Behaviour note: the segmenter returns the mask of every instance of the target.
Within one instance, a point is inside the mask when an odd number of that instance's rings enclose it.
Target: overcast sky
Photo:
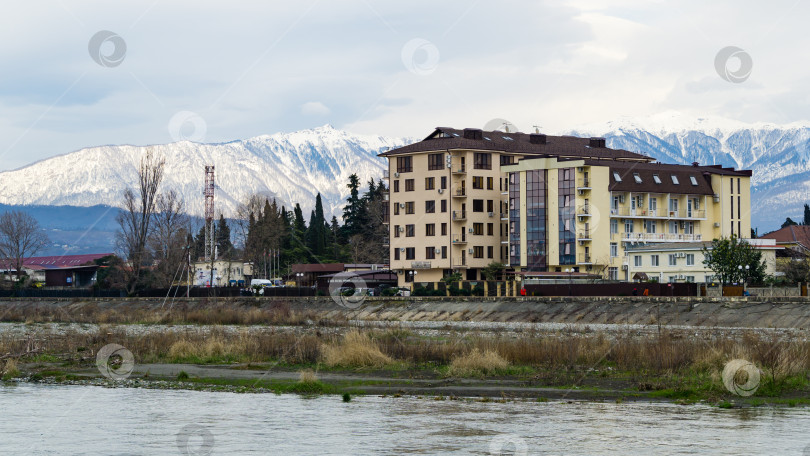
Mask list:
[[[525,131],[536,125],[551,133],[626,116],[646,116],[673,109],[693,116],[721,116],[744,121],[793,122],[807,119],[810,38],[805,35],[810,6],[793,0],[764,2],[648,1],[521,2],[517,1],[287,1],[221,2],[157,0],[131,2],[46,0],[5,4],[0,23],[0,170],[17,168],[33,161],[92,145],[166,143],[182,137],[213,143],[329,124],[358,133],[424,137],[434,126],[483,127],[491,118],[507,118]],[[715,69],[715,56],[726,46],[739,46],[752,60],[750,76],[742,82],[725,81]],[[728,67],[733,74],[743,63],[732,57]]]

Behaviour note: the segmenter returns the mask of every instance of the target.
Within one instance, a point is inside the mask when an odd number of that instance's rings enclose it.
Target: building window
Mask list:
[[[428,170],[440,170],[444,168],[443,160],[444,160],[443,154],[439,153],[435,154],[428,154]]]
[[[405,157],[397,157],[397,172],[402,173],[408,172],[412,172],[412,156],[407,156]]]
[[[483,223],[474,223],[473,226],[473,234],[476,235],[482,235],[484,234]]]
[[[608,280],[617,281],[618,279],[618,268],[616,267],[609,267],[608,270]]]
[[[399,259],[400,261],[400,250],[399,248],[395,248],[394,251],[394,260],[398,261]]]
[[[446,213],[447,211],[447,200],[441,200],[440,208],[442,213]]]
[[[447,257],[447,246],[442,246],[441,250],[442,252],[442,259],[446,259]]]
[[[415,258],[415,248],[413,247],[408,247],[410,248],[406,248],[406,260],[414,260]]]
[[[484,200],[480,199],[475,199],[477,200],[473,200],[473,212],[484,212]]]
[[[415,204],[414,202],[406,202],[405,205],[405,213],[408,214],[414,214],[414,210]]]
[[[416,181],[413,179],[406,179],[405,182],[405,192],[414,191],[415,187],[414,182]]]
[[[473,257],[476,258],[484,258],[484,251],[483,246],[475,246],[473,249]]]
[[[483,177],[481,176],[473,176],[473,180],[472,185],[473,189],[483,189]]]
[[[494,188],[494,178],[492,177],[487,177],[487,189],[489,190],[493,190]]]
[[[428,177],[426,178],[425,179],[425,190],[433,190],[435,187],[435,178],[433,177]]]
[[[409,224],[405,225],[405,233],[406,237],[414,237],[415,235],[415,225],[413,224]]]
[[[694,254],[687,254],[686,257],[686,265],[688,266],[692,266],[695,264],[694,261],[695,259]]]
[[[737,194],[740,194],[741,192],[741,178],[737,178]]]
[[[435,236],[435,224],[433,223],[429,223],[431,224],[426,224],[426,236]]]
[[[400,204],[395,203],[394,206],[394,215],[399,215],[400,213]]]
[[[691,184],[694,186],[698,186],[698,183],[695,177],[693,176],[689,176]]]
[[[435,259],[435,248],[433,247],[426,247],[426,254],[425,258],[428,259]]]
[[[494,247],[492,246],[488,246],[487,249],[487,258],[492,259],[494,256]]]
[[[394,237],[400,237],[400,225],[394,225]]]
[[[616,243],[610,243],[610,257],[613,258],[617,257],[618,255],[618,244]]]
[[[433,200],[429,200],[425,202],[425,212],[428,213],[435,213],[435,201]]]
[[[685,276],[685,280],[686,282],[691,283],[695,282],[695,277],[693,276]]]
[[[668,257],[668,262],[669,266],[676,266],[677,264],[677,258],[676,254],[669,254]]]
[[[493,200],[487,200],[487,212],[489,213],[493,213],[494,215],[494,204]]]
[[[618,220],[616,219],[611,219],[610,222],[610,233],[613,234],[618,234],[619,231],[618,226]]]
[[[657,222],[653,220],[649,220],[645,221],[646,228],[646,232],[649,233],[656,233]]]
[[[514,157],[512,156],[504,155],[500,155],[500,165],[502,166],[511,165],[515,163],[514,161]]]
[[[651,255],[651,266],[656,267],[660,266],[659,265],[659,255]]]
[[[662,182],[658,174],[653,174],[653,179],[656,184],[661,184]]]
[[[679,185],[679,182],[677,176],[673,175],[671,175],[671,179],[673,184],[675,185]]]
[[[441,223],[441,234],[442,236],[446,236],[447,234],[447,223]]]
[[[619,183],[623,181],[622,180],[619,174],[619,173],[614,171],[613,174],[613,175],[615,182]]]
[[[634,266],[637,267],[641,267],[642,265],[642,256],[638,255],[634,255]]]
[[[493,236],[494,234],[494,224],[492,223],[487,223],[487,235],[489,236]]]
[[[474,153],[474,169],[492,169],[491,153]]]
[[[642,182],[642,180],[639,174],[640,173],[633,173],[633,176],[636,183],[641,184]]]
[[[678,199],[674,198],[670,198],[669,203],[669,208],[670,212],[677,212],[678,210]]]
[[[399,186],[400,181],[398,180],[394,180],[393,184],[393,191],[395,192],[399,192],[400,190],[400,184]]]
[[[445,176],[441,176],[440,181],[440,188],[443,189],[447,189],[447,177]]]
[[[625,221],[625,233],[633,233],[634,231],[633,221],[632,219],[628,219],[626,220]]]

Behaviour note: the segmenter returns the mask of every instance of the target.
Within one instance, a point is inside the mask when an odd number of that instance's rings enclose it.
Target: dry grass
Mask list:
[[[337,366],[350,367],[383,367],[394,363],[393,359],[381,351],[379,345],[367,334],[362,333],[356,329],[346,333],[341,341],[333,344],[324,344],[321,348],[321,359],[324,364],[331,367]]]
[[[509,362],[493,350],[482,351],[475,347],[473,350],[466,354],[454,358],[451,362],[447,373],[451,376],[461,377],[478,376],[496,373],[504,370],[509,366]]]
[[[2,378],[11,378],[18,377],[20,374],[17,364],[16,359],[10,358],[5,361],[5,364],[2,373]]]
[[[318,382],[319,380],[316,375],[314,371],[310,369],[304,369],[299,372],[299,382],[306,384],[313,384]]]

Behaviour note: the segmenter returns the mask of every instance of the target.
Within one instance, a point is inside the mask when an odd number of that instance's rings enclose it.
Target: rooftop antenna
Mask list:
[[[539,128],[539,126],[537,125],[533,125],[533,128],[535,128],[535,133],[538,134],[540,133]]]

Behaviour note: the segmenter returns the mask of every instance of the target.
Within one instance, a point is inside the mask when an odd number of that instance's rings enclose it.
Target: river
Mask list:
[[[719,409],[700,405],[684,406],[658,403],[530,402],[488,402],[407,397],[355,397],[346,404],[337,396],[302,397],[295,395],[254,394],[24,384],[0,387],[0,453],[13,455],[36,454],[148,455],[155,454],[261,454],[298,455],[409,454],[648,455],[711,455],[776,454],[783,456],[810,454],[810,410],[802,408]]]

